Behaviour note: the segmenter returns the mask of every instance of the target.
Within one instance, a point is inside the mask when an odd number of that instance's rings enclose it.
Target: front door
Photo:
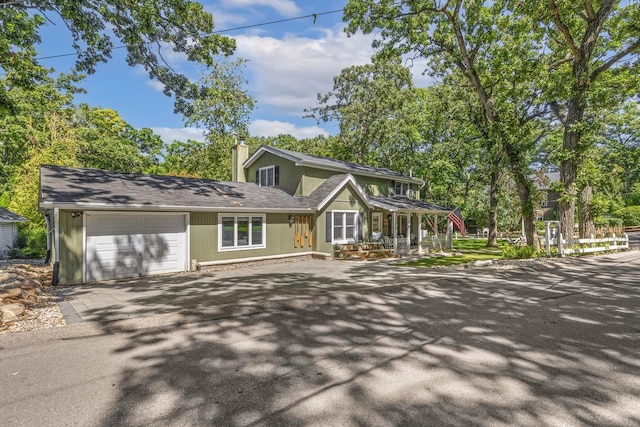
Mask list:
[[[405,215],[398,215],[397,229],[397,233],[398,237],[409,237],[407,236],[406,235],[407,231],[407,227],[408,217]]]

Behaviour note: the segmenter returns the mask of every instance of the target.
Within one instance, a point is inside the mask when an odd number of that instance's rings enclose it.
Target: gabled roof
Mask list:
[[[59,207],[70,209],[115,209],[119,208],[152,210],[157,209],[178,211],[182,210],[288,212],[306,212],[310,211],[303,200],[295,197],[281,189],[273,187],[259,187],[255,183],[223,182],[200,179],[169,176],[159,176],[106,171],[95,169],[86,169],[45,165],[41,167],[40,209]]]
[[[406,182],[410,182],[423,185],[424,181],[386,168],[378,168],[320,156],[315,156],[275,147],[263,145],[242,165],[246,168],[252,165],[263,153],[267,152],[294,162],[298,166],[308,166],[320,169],[353,174],[362,176],[379,177]]]
[[[9,223],[22,222],[26,222],[27,220],[26,218],[13,212],[1,207],[0,208],[0,223]]]
[[[328,203],[345,187],[350,186],[357,192],[368,207],[371,207],[369,199],[365,192],[353,177],[351,174],[342,174],[338,175],[333,175],[326,180],[312,193],[308,196],[304,198],[309,206],[320,210]]]
[[[449,213],[454,210],[451,208],[441,206],[420,200],[403,197],[390,197],[372,196],[370,199],[373,206],[390,211],[408,210],[413,211],[419,211],[431,213]]]

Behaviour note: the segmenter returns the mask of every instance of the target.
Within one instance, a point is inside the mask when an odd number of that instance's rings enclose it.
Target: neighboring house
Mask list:
[[[542,196],[540,204],[536,208],[535,212],[537,221],[546,221],[557,220],[557,212],[559,195],[558,192],[552,189],[552,184],[560,180],[560,172],[548,172],[536,179],[536,185]]]
[[[8,253],[13,247],[17,238],[18,234],[17,224],[21,222],[26,222],[27,219],[4,208],[0,207],[0,259],[6,258]]]
[[[222,182],[166,176],[154,176],[52,166],[41,166],[40,208],[45,214],[51,238],[49,244],[56,267],[58,281],[62,284],[76,284],[102,280],[186,271],[229,263],[248,262],[291,257],[332,256],[335,244],[383,238],[396,248],[413,243],[421,250],[422,215],[448,214],[451,210],[418,199],[423,181],[388,169],[376,168],[264,146],[249,157],[247,145],[239,144],[233,150],[233,182]]]

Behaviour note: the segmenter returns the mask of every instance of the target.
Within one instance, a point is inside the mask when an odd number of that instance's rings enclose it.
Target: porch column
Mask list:
[[[393,237],[394,253],[398,254],[397,253],[398,242],[397,235],[397,211],[393,211],[392,222],[393,233]]]
[[[433,215],[434,227],[434,236],[437,240],[438,236],[438,213],[434,213]]]
[[[422,240],[422,220],[423,214],[421,213],[417,213],[417,218],[418,238],[418,254],[422,254],[423,253]]]
[[[408,212],[407,215],[407,225],[405,238],[406,237],[408,241],[408,250],[412,249],[411,248],[411,241],[410,243],[411,237],[411,233],[410,235],[411,229],[411,222],[412,216],[411,212]]]

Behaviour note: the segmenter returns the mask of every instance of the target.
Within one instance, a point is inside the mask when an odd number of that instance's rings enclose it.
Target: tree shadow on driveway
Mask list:
[[[286,311],[268,311],[255,315],[133,331],[121,331],[127,342],[113,352],[128,356],[129,363],[122,370],[118,397],[104,417],[103,425],[355,425],[480,425],[578,425],[607,426],[640,424],[640,289],[637,278],[640,255],[631,253],[625,258],[595,258],[531,264],[508,270],[443,270],[436,272],[374,264],[353,263],[345,271],[347,284],[362,278],[369,286],[356,292],[338,292],[324,304]],[[260,285],[304,281],[308,289],[322,291],[340,284],[319,273],[279,278],[273,274],[250,276],[255,288],[245,290],[248,299],[260,297]],[[171,301],[197,299],[198,288],[193,292],[173,294]],[[240,286],[249,279],[240,274],[228,284]]]

